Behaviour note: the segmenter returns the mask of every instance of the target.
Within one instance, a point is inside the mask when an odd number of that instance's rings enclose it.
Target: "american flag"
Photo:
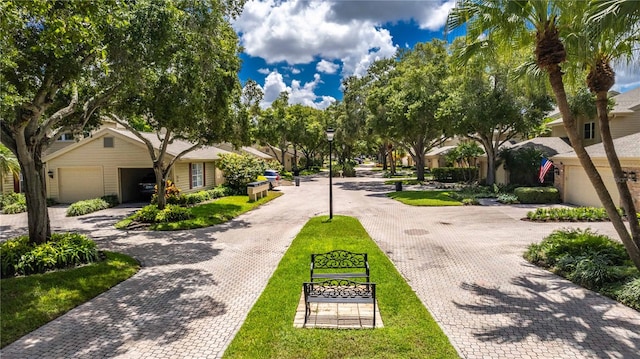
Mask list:
[[[549,160],[543,157],[541,160],[541,163],[539,172],[539,176],[538,178],[540,183],[544,183],[544,179],[547,172],[553,167],[553,163]]]

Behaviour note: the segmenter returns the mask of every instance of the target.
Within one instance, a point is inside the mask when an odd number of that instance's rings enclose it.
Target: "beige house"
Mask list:
[[[611,97],[616,102],[609,115],[612,138],[619,138],[631,134],[640,132],[640,87]],[[580,134],[586,146],[602,142],[598,124],[596,119],[577,118]],[[557,119],[548,124],[551,129],[551,137],[567,137],[559,111],[556,111],[549,116]]]
[[[613,199],[614,203],[620,205],[620,198],[616,186],[616,180],[625,182],[630,188],[636,208],[640,208],[640,132],[614,139],[614,144],[622,166],[625,176],[619,179],[614,178],[605,153],[602,143],[591,145],[586,148]],[[552,159],[557,171],[554,186],[560,190],[563,202],[584,206],[603,207],[588,177],[580,164],[574,151],[553,156]]]
[[[145,144],[132,133],[124,129],[104,127],[90,136],[45,156],[47,176],[47,196],[63,203],[70,203],[80,200],[95,198],[107,195],[116,195],[121,203],[140,200],[137,183],[148,174],[153,173],[151,159]],[[184,194],[214,187],[224,182],[223,173],[214,165],[220,154],[230,152],[214,147],[204,147],[188,153],[175,164],[168,177]],[[184,141],[176,140],[167,149],[168,160],[192,145]],[[150,141],[155,148],[159,148],[160,142],[154,133],[143,133],[144,137]]]
[[[282,153],[280,149],[274,147],[272,148],[268,146],[261,146],[257,148],[260,152],[265,153],[275,160],[280,161],[282,157]],[[284,161],[285,159],[284,168],[287,171],[292,171],[294,160],[294,154],[288,150],[285,153]],[[297,159],[299,161],[301,156],[299,155]]]
[[[235,153],[240,154],[246,154],[262,159],[266,161],[278,160],[271,155],[263,152],[255,148],[251,147],[244,146],[239,148],[235,148],[232,144],[228,143],[223,143],[221,144],[217,144],[216,147],[222,149],[226,151]]]

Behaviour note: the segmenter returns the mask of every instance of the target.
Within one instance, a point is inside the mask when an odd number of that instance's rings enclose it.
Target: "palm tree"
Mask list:
[[[20,166],[18,161],[14,154],[7,147],[0,143],[0,177],[7,175],[17,176],[20,172]]]
[[[502,49],[509,51],[522,46],[533,46],[536,65],[547,74],[569,139],[578,158],[633,262],[640,270],[640,231],[637,218],[631,213],[628,217],[631,224],[631,234],[626,228],[623,219],[617,211],[616,206],[593,162],[585,149],[578,131],[576,120],[569,108],[563,77],[563,65],[568,58],[568,49],[571,55],[580,53],[594,42],[597,37],[584,36],[596,30],[586,30],[591,24],[585,24],[585,14],[591,14],[594,7],[599,9],[591,18],[601,24],[600,30],[603,36],[609,31],[608,35],[629,32],[618,25],[607,28],[606,23],[613,8],[604,6],[604,2],[622,4],[623,0],[598,2],[550,0],[510,1],[506,0],[460,0],[448,16],[447,29],[451,30],[466,23],[467,29],[467,37],[471,42],[470,47],[478,47],[477,43],[490,39]],[[594,85],[602,73],[608,71],[601,61],[593,61],[600,69],[596,68],[592,77]],[[584,47],[565,47],[563,40],[573,45],[572,37],[584,42]],[[602,132],[603,137],[609,135],[607,154],[615,152],[609,132]],[[610,88],[614,83],[612,78],[600,86]],[[608,53],[607,63],[620,53]],[[581,61],[570,56],[569,66]],[[623,200],[626,209],[635,207],[629,205],[628,200]],[[631,7],[623,7],[633,13],[638,13]],[[616,155],[609,158],[614,160],[620,168]],[[617,168],[613,170],[621,174],[621,169]],[[617,7],[618,11],[622,11],[622,7]],[[621,198],[626,195],[622,191]]]

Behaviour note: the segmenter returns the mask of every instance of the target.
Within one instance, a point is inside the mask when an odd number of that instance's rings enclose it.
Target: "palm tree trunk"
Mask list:
[[[635,266],[640,269],[640,251],[638,251],[638,247],[632,238],[623,221],[599,173],[585,149],[577,129],[577,125],[569,107],[562,77],[562,72],[560,66],[556,64],[547,67],[550,83],[556,99],[558,107],[562,116],[564,127],[570,140],[572,146],[581,164],[592,184],[615,229],[624,245]]]
[[[625,245],[631,256],[633,256],[632,251],[636,256],[640,258],[640,225],[636,215],[637,210],[627,183],[623,179],[623,173],[621,165],[614,146],[610,128],[607,107],[608,102],[607,95],[607,91],[601,91],[597,93],[596,106],[598,114],[599,125],[602,141],[609,164],[611,168],[620,197],[622,207],[626,212],[631,234],[631,239],[630,248]],[[614,215],[620,217],[619,213],[616,211]],[[610,219],[612,214],[609,214]]]

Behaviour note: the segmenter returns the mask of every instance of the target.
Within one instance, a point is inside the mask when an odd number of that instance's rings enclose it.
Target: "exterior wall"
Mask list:
[[[210,189],[224,182],[222,175],[222,172],[215,167],[215,162],[204,162],[204,186],[190,189],[190,181],[189,170],[191,163],[203,163],[202,161],[193,161],[191,162],[180,162],[175,165],[173,169],[173,180],[177,187],[180,189],[181,193],[190,193],[197,192],[204,189]]]
[[[637,111],[631,114],[614,115],[610,122],[611,133],[613,139],[626,136],[631,134],[640,132],[640,111]],[[584,124],[587,122],[595,122],[595,139],[584,140],[584,145],[588,146],[602,141],[597,119],[586,120],[582,118],[577,119],[579,133],[582,139],[584,136]],[[562,123],[551,127],[551,137],[568,137]]]
[[[111,137],[108,133],[107,136],[102,136],[92,139],[80,147],[63,154],[48,161],[46,171],[52,170],[55,174],[53,179],[47,177],[47,182],[48,197],[58,199],[60,187],[58,181],[59,177],[57,174],[58,168],[81,167],[86,167],[97,166],[102,168],[104,189],[104,194],[108,195],[112,194],[116,194],[121,198],[118,168],[152,168],[152,162],[146,148],[128,141],[124,140],[119,137],[114,137],[114,146],[106,149],[103,144],[103,137]]]
[[[12,175],[10,174],[3,174],[1,179],[0,180],[0,193],[6,194],[14,192],[14,180]]]
[[[553,126],[551,129],[551,133],[550,137],[568,137],[563,125],[564,124],[558,124],[560,125]]]
[[[640,132],[640,111],[637,111],[632,114],[624,115],[615,115],[613,120],[610,122],[611,128],[612,138],[617,138]]]
[[[635,204],[636,211],[640,212],[640,163],[636,166],[632,167],[623,167],[623,171],[631,172],[635,172],[636,176],[636,181],[629,180],[627,183],[634,201],[634,206]]]
[[[565,171],[563,162],[556,161],[557,163],[554,162],[554,187],[558,189],[560,196],[561,202],[566,202],[565,195]]]

